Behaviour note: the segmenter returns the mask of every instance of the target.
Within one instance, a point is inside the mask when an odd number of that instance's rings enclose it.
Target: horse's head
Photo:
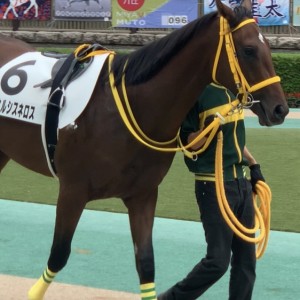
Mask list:
[[[260,125],[270,126],[282,123],[289,110],[280,82],[279,78],[275,73],[268,42],[259,29],[258,25],[252,20],[252,7],[251,0],[244,0],[242,4],[233,10],[221,2],[221,0],[216,0],[216,2],[220,17],[220,40],[223,39],[221,20],[225,20],[224,32],[224,39],[223,48],[221,56],[222,61],[228,61],[230,49],[226,49],[225,44],[232,42],[233,53],[231,57],[234,63],[231,63],[230,71],[228,71],[229,64],[218,63],[216,74],[217,79],[220,83],[234,91],[241,96],[245,92],[249,93],[248,99],[253,100],[251,109],[259,118]],[[228,72],[232,72],[236,74],[230,77]],[[231,80],[235,77],[235,81]]]

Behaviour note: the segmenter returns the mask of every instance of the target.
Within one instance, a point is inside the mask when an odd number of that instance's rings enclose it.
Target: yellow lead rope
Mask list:
[[[242,239],[248,242],[257,244],[256,257],[259,258],[264,254],[268,241],[270,228],[270,218],[271,214],[270,210],[271,196],[271,191],[269,187],[265,182],[259,181],[257,182],[256,187],[257,194],[253,193],[253,201],[255,213],[255,224],[253,228],[247,228],[240,223],[233,213],[226,198],[223,180],[223,161],[222,157],[223,139],[223,134],[221,130],[218,135],[218,138],[215,163],[216,190],[219,207],[222,215],[224,219],[233,232]]]

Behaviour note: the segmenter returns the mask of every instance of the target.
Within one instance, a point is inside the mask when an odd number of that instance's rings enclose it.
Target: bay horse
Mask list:
[[[261,33],[251,14],[251,0],[246,0],[233,10],[216,0],[217,10],[191,22],[183,27],[129,54],[110,55],[99,75],[98,81],[88,104],[83,112],[76,120],[76,129],[68,126],[59,130],[59,138],[55,154],[55,164],[59,183],[59,187],[53,243],[46,268],[41,277],[28,293],[30,300],[41,300],[54,277],[66,264],[70,254],[72,238],[83,210],[89,201],[113,197],[121,198],[127,208],[135,255],[136,267],[139,278],[142,299],[157,299],[155,287],[155,270],[152,234],[159,186],[169,169],[174,157],[174,151],[163,151],[177,146],[176,135],[183,120],[205,86],[213,81],[219,82],[237,94],[241,101],[255,99],[260,101],[252,101],[251,109],[258,117],[261,125],[270,126],[282,123],[288,113],[288,108],[280,82],[275,73],[268,43]],[[0,171],[11,159],[33,171],[51,177],[41,139],[40,126],[2,117],[0,121]],[[21,41],[2,37],[0,41],[0,66],[25,52],[36,51],[33,47]],[[115,98],[120,98],[122,105],[128,97],[131,111],[139,128],[132,133],[133,117],[125,125],[120,115],[120,109],[115,102]],[[137,141],[136,131],[141,132]],[[128,116],[129,107],[125,110]]]

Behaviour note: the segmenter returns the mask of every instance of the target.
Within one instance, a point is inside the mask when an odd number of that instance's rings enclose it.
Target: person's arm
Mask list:
[[[250,152],[246,146],[244,148],[243,154],[244,156],[247,160],[249,164],[249,167],[253,165],[257,164],[257,162],[254,157]]]
[[[193,150],[197,150],[203,146],[207,139],[208,138],[204,137],[201,139],[190,148]],[[200,134],[202,130],[197,130],[199,131],[193,132],[188,135],[187,142],[190,143]]]
[[[197,103],[190,111],[187,115],[181,126],[180,133],[180,137],[183,144],[185,146],[194,140],[195,138],[199,133],[200,132],[199,127],[199,115],[197,107]],[[197,142],[197,145],[194,145],[191,149],[191,150],[195,150],[199,147]]]
[[[255,189],[256,184],[258,181],[262,181],[265,182],[265,180],[261,172],[260,166],[257,162],[253,155],[250,152],[246,146],[245,145],[243,153],[245,158],[247,159],[249,164],[251,181],[252,189],[255,193],[256,191],[256,187]]]
[[[209,115],[204,121],[204,128],[201,130],[197,130],[199,131],[189,133],[187,140],[188,143],[192,142],[200,133],[214,121],[215,117],[215,115]],[[197,150],[202,147],[205,143],[207,139],[207,135],[206,135],[190,148],[193,150]],[[221,129],[220,125],[218,130],[222,130]],[[218,134],[218,131],[217,132]]]

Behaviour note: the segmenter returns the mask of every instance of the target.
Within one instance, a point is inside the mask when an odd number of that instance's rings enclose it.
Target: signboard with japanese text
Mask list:
[[[140,28],[180,28],[198,17],[198,0],[153,0],[149,1],[143,0],[112,0],[112,25],[115,27]]]
[[[293,7],[293,25],[296,26],[300,26],[300,0],[294,0]]]
[[[54,0],[54,19],[92,19],[104,21],[111,21],[111,4],[112,0]]]
[[[0,0],[0,19],[6,19],[11,20],[15,19],[24,20],[28,20],[35,19],[43,21],[44,20],[50,20],[51,16],[51,0]]]
[[[290,24],[290,0],[252,0],[253,16],[258,20],[258,24],[261,26],[288,25]],[[215,0],[204,0],[204,13],[208,13],[212,11],[216,10]],[[238,4],[242,0],[223,0],[224,3],[231,7],[233,7]]]

